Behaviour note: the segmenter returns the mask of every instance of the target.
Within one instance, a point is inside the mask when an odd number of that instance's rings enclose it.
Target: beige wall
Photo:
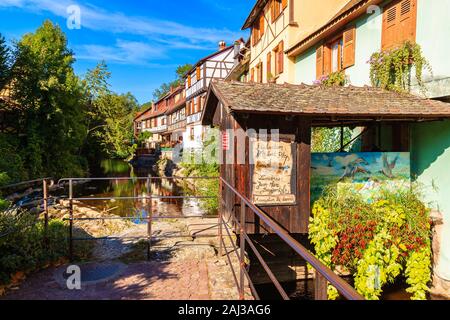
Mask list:
[[[275,75],[275,63],[273,51],[282,40],[284,43],[284,50],[288,49],[331,19],[349,0],[289,0],[287,8],[282,13],[274,23],[271,23],[270,1],[269,0],[264,10],[265,22],[265,31],[263,36],[256,45],[251,47],[251,51],[250,70],[254,69],[256,79],[256,67],[261,61],[263,65],[263,82],[267,82],[267,54],[272,51],[271,73]],[[289,58],[285,54],[284,65],[284,71],[276,80],[277,83],[294,83],[295,79],[295,61]],[[292,16],[294,21],[290,21],[290,11],[293,10]]]

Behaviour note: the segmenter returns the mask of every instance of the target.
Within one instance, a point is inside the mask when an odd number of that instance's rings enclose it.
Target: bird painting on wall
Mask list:
[[[391,162],[389,162],[387,154],[384,153],[382,156],[382,168],[381,173],[387,177],[387,178],[394,179],[393,170],[396,166],[397,162],[399,158],[398,156]]]

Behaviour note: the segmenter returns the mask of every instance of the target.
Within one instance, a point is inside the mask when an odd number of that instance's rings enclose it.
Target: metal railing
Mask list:
[[[133,237],[134,240],[147,240],[147,258],[149,261],[151,257],[152,239],[152,224],[154,220],[173,219],[184,219],[204,217],[204,215],[190,216],[160,216],[154,217],[152,206],[153,199],[167,200],[172,199],[176,200],[183,199],[210,199],[217,198],[217,196],[169,196],[153,195],[152,192],[151,182],[154,180],[204,180],[217,179],[217,177],[157,177],[149,176],[147,177],[120,177],[98,178],[66,178],[58,180],[58,185],[64,182],[68,183],[69,218],[63,220],[69,221],[69,259],[72,261],[74,257],[74,241],[91,241],[113,239],[130,239],[130,237],[119,237],[75,238],[73,233],[74,229],[74,221],[117,220],[126,220],[147,221],[147,233],[146,237]],[[113,200],[117,201],[134,200],[145,200],[147,203],[147,217],[122,217],[118,216],[112,217],[74,218],[74,201],[86,201]],[[73,189],[74,183],[79,181],[85,182],[90,181],[131,181],[136,182],[141,181],[145,181],[146,191],[145,196],[115,197],[74,197],[74,191]],[[191,235],[187,236],[179,235],[178,238],[187,237],[191,237]],[[198,238],[212,236],[195,236]],[[166,236],[163,238],[170,238],[170,236]]]
[[[245,230],[246,212],[247,207],[257,216],[276,234],[299,255],[316,270],[315,283],[315,300],[326,300],[328,283],[334,286],[343,297],[349,300],[364,300],[364,298],[350,285],[326,266],[270,217],[255,205],[246,197],[239,193],[235,188],[222,178],[220,178],[220,193],[222,193],[225,187],[234,193],[240,200],[240,217],[239,221],[233,213],[229,214],[234,224],[238,227],[239,235],[239,248],[233,244],[239,262],[240,270],[239,280],[229,258],[228,257],[239,294],[240,299],[245,299],[245,278],[247,278],[251,290],[257,299],[256,291],[249,275],[246,269],[245,260],[246,243],[253,252],[261,264],[283,299],[290,300],[288,295],[257,249]],[[230,228],[223,218],[223,203],[221,200],[219,211],[219,231],[220,243],[219,252],[221,256],[225,245],[223,238],[223,227],[231,239],[231,233]],[[229,256],[228,250],[226,255]]]
[[[44,213],[44,234],[46,235],[48,230],[49,214],[49,190],[48,185],[53,183],[52,178],[44,178],[42,179],[38,179],[16,183],[0,187],[0,190],[10,189],[25,186],[31,186],[41,184],[42,186],[42,203],[39,204],[39,207],[43,205],[42,211],[38,213]],[[8,236],[12,234],[20,232],[27,228],[34,226],[39,222],[38,218],[34,223],[28,225],[22,228],[12,230],[8,230],[7,232],[0,234],[0,239]],[[23,205],[18,205],[17,208],[23,208]],[[48,240],[44,237],[44,243]]]

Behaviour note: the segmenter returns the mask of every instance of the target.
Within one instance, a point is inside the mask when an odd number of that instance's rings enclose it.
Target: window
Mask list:
[[[284,43],[285,42],[281,41],[278,46],[274,49],[275,65],[275,76],[278,76],[279,74],[283,73],[284,69]]]
[[[329,44],[329,48],[331,56],[330,57],[330,68],[329,68],[331,72],[337,72],[342,70],[343,64],[343,40],[344,39],[340,38],[336,40]]]
[[[201,69],[199,65],[196,69],[196,79],[198,82],[201,78]]]
[[[316,74],[318,80],[322,75],[327,75],[333,72],[339,72],[355,64],[355,46],[356,28],[353,26],[344,31],[343,33],[339,34],[330,41],[316,49]]]
[[[265,32],[265,20],[264,11],[259,18],[255,23],[252,30],[252,45],[256,45],[263,36]]]
[[[288,4],[288,0],[272,0],[271,7],[271,21],[274,22],[281,14],[286,8]]]
[[[201,96],[197,97],[197,106],[196,113],[200,112],[201,110],[201,97],[199,97]]]
[[[416,37],[416,28],[417,6],[417,0],[395,0],[385,8],[383,13],[382,34],[382,50],[388,50],[401,45],[405,42],[408,41],[414,42]]]
[[[190,140],[193,141],[195,140],[195,134],[194,127],[191,127],[190,130]]]
[[[257,64],[256,69],[256,74],[257,72],[256,76],[257,76],[256,82],[261,83],[263,82],[263,66],[262,62],[261,62]]]

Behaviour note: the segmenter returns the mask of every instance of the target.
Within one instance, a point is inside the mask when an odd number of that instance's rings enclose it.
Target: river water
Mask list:
[[[119,178],[133,178],[129,180],[112,179],[114,180],[94,180],[79,184],[75,184],[73,190],[73,198],[112,198],[141,197],[148,197],[147,180],[137,178],[154,177],[158,176],[151,168],[135,168],[126,162],[117,160],[106,160],[101,162],[101,166],[103,173],[98,177]],[[151,204],[153,216],[168,216],[172,217],[187,216],[202,216],[214,214],[205,210],[200,199],[161,199],[156,197],[161,196],[184,196],[192,193],[191,191],[176,184],[170,179],[159,178],[151,180],[151,193],[154,197]],[[109,213],[124,217],[137,217],[144,218],[148,216],[148,210],[150,207],[147,199],[107,200],[94,200],[80,200],[84,204],[94,207],[100,210],[105,210]],[[63,197],[67,197],[67,188],[65,188]],[[137,219],[135,223],[145,222],[145,220]]]

